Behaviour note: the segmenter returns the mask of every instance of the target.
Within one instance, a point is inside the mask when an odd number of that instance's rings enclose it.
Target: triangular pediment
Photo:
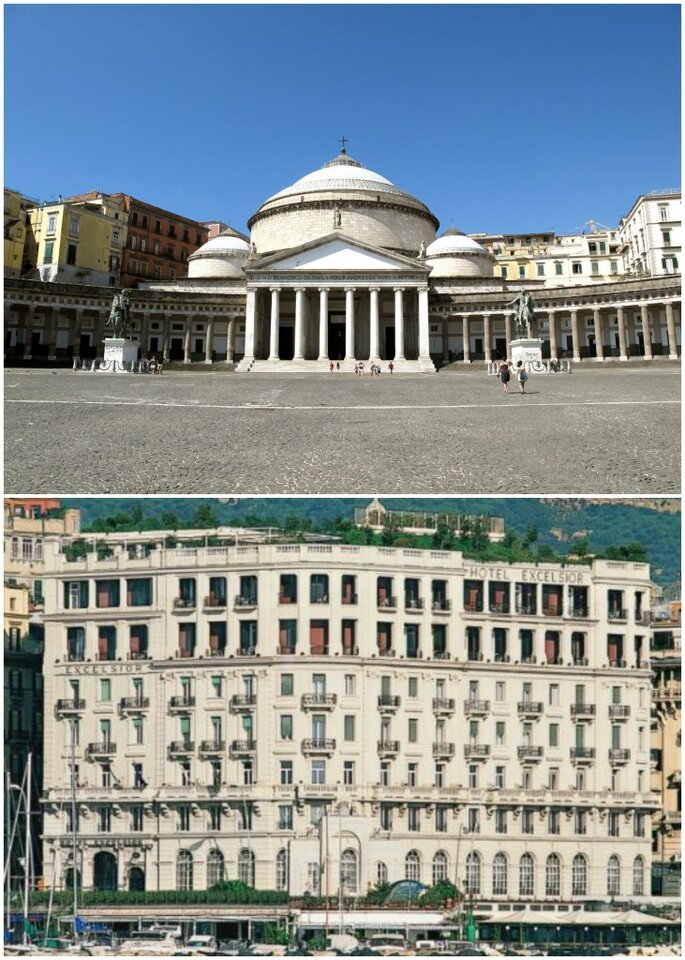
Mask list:
[[[339,233],[334,233],[294,248],[268,256],[247,266],[246,272],[258,274],[263,268],[269,271],[308,272],[319,270],[352,272],[357,271],[382,271],[406,273],[414,270],[420,275],[428,273],[428,268],[420,261],[365,244]]]

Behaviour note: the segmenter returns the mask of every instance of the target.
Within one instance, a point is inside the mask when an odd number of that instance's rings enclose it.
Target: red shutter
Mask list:
[[[343,580],[343,588],[342,603],[350,603],[353,595],[353,584],[352,580],[348,578]]]
[[[213,651],[219,651],[220,647],[220,639],[219,634],[214,632],[210,632],[210,649]]]
[[[505,598],[505,587],[501,585],[496,585],[494,588],[494,600],[496,605],[500,606],[504,604]]]
[[[100,660],[107,660],[108,648],[107,636],[100,634],[98,637],[98,656]]]
[[[612,661],[616,661],[620,659],[619,650],[619,642],[617,639],[609,638],[608,643],[608,654],[610,662]]]
[[[555,615],[559,612],[560,602],[560,597],[557,590],[549,590],[547,597],[547,608],[550,614]]]
[[[378,605],[383,607],[388,596],[387,586],[383,585],[378,585]]]
[[[279,654],[285,654],[289,652],[288,646],[287,635],[287,631],[286,627],[282,626],[279,629]]]
[[[379,625],[377,633],[377,642],[378,648],[381,653],[384,653],[388,651],[390,646],[389,638],[390,634],[388,629]]]
[[[343,653],[351,653],[354,646],[354,627],[352,623],[347,623],[343,625]]]
[[[188,655],[188,639],[186,629],[181,627],[179,630],[179,652],[181,657],[184,657]]]
[[[558,649],[556,635],[547,631],[545,638],[545,655],[548,662],[554,661],[558,655]]]
[[[105,608],[110,606],[110,597],[109,582],[98,582],[97,605],[98,607]]]
[[[140,635],[137,633],[131,633],[130,638],[130,652],[133,654],[139,654],[141,645],[140,642]]]
[[[322,625],[316,625],[312,624],[310,627],[310,650],[312,654],[325,654],[325,627]]]

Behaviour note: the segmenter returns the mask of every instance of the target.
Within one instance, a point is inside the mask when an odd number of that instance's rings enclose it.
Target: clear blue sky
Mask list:
[[[572,231],[590,218],[613,226],[641,192],[680,185],[680,6],[650,5],[490,5],[446,6],[330,5],[208,6],[164,5],[5,5],[5,184],[42,200],[92,189],[124,192],[195,219],[223,219],[241,230],[262,201],[334,156],[344,133],[350,155],[426,202],[447,229],[451,222],[466,232]]]

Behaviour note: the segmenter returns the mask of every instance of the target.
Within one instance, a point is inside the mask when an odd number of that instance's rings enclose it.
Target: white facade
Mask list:
[[[336,893],[341,870],[347,893],[362,892],[381,880],[456,878],[480,899],[559,901],[638,895],[648,890],[651,812],[656,806],[649,785],[650,674],[647,611],[650,583],[647,565],[598,561],[589,566],[479,564],[453,552],[315,544],[298,544],[163,548],[164,534],[145,534],[137,546],[130,536],[105,538],[109,548],[69,562],[57,540],[46,543],[45,606],[46,637],[45,686],[46,740],[44,857],[47,883],[53,869],[59,886],[69,882],[70,720],[77,720],[78,859],[85,887],[204,888],[223,876],[296,893]]]
[[[682,215],[681,210],[681,195],[679,191],[669,190],[640,196],[626,216],[622,218],[619,228],[619,234],[626,272],[635,275],[661,276],[681,272]]]

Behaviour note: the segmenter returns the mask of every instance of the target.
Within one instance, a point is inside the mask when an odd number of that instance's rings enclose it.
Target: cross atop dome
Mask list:
[[[340,153],[342,154],[346,154],[347,152],[345,147],[345,143],[350,141],[347,138],[343,136],[339,140],[339,141],[342,145]]]
[[[336,158],[323,164],[323,168],[335,166],[351,166],[360,168],[364,167],[361,163],[351,158],[347,153],[345,145],[349,140],[344,136],[338,139],[342,146],[339,153]]]

